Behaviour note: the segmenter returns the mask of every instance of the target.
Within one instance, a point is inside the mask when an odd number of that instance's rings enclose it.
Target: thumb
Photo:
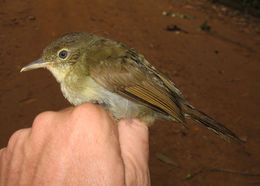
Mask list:
[[[150,179],[148,162],[149,158],[149,134],[148,127],[142,122],[136,119],[130,120],[132,121],[126,120],[121,120],[118,127],[119,133],[119,138],[122,158],[125,166],[125,179],[126,185],[150,185]]]

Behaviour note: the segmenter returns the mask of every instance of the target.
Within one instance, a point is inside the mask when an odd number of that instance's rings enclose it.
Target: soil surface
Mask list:
[[[43,47],[65,33],[82,31],[94,33],[98,35],[123,42],[139,50],[156,67],[167,74],[176,84],[190,103],[224,124],[247,142],[243,145],[232,141],[228,143],[203,127],[192,121],[188,122],[189,129],[183,128],[180,124],[161,121],[156,122],[150,129],[150,168],[152,185],[234,185],[238,186],[253,185],[260,185],[260,82],[260,28],[259,19],[241,15],[237,11],[202,0],[166,0],[162,1],[150,0],[139,1],[135,0],[98,0],[94,1],[86,0],[47,0],[43,1],[35,0],[0,0],[0,79],[1,83],[0,92],[0,147],[6,146],[9,138],[13,132],[21,128],[30,127],[35,116],[40,113],[47,110],[57,110],[70,106],[61,93],[56,81],[47,70],[37,70],[24,73],[19,73],[22,66],[40,57]],[[167,164],[165,156],[175,163]],[[199,26],[204,23],[204,27]]]

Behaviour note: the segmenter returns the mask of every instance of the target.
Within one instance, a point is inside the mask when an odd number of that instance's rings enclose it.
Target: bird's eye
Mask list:
[[[68,53],[66,50],[61,50],[58,55],[60,55],[58,56],[62,59],[65,59],[67,57]]]

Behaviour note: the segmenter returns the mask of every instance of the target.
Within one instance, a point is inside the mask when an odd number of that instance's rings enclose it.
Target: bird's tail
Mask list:
[[[195,108],[190,105],[185,103],[183,106],[183,110],[188,118],[190,118],[205,126],[217,134],[221,137],[228,141],[230,137],[241,143],[244,143],[244,141],[239,138],[236,134],[222,124],[216,121],[206,114],[199,110]]]

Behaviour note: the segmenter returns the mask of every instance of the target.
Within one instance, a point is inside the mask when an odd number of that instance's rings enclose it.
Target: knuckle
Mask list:
[[[8,149],[14,149],[17,143],[18,145],[18,142],[20,142],[24,139],[24,135],[25,136],[28,134],[29,130],[29,129],[21,129],[17,131],[13,134],[12,135],[9,140],[8,143]]]
[[[73,113],[72,111],[72,115],[76,118],[80,117],[84,119],[90,119],[88,118],[95,116],[93,117],[97,116],[95,117],[101,117],[102,113],[103,113],[103,109],[99,106],[94,104],[90,104],[88,103],[86,104],[82,104],[74,108]]]
[[[87,131],[91,131],[93,133],[98,133],[101,129],[101,131],[105,130],[102,128],[106,127],[105,123],[107,120],[107,113],[104,109],[97,105],[93,104],[83,104],[78,106],[72,111],[71,122],[72,123],[74,127],[79,127],[83,129],[87,128]]]
[[[52,121],[55,114],[55,112],[49,111],[45,111],[47,112],[43,112],[37,115],[34,120],[33,122],[32,129],[35,129],[36,128],[48,126]]]

